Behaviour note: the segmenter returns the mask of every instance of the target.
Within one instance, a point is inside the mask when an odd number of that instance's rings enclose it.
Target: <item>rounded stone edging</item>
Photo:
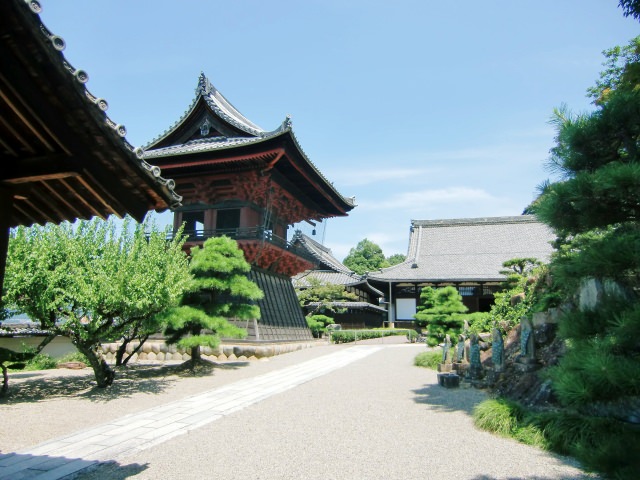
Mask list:
[[[204,359],[215,362],[244,361],[257,361],[278,355],[312,347],[315,343],[309,342],[302,343],[289,343],[267,344],[263,345],[257,344],[240,345],[236,344],[224,344],[215,348],[207,347],[201,347],[201,354]],[[173,345],[168,345],[162,341],[148,341],[143,344],[141,349],[131,358],[130,362],[147,361],[162,363],[169,361],[186,361],[192,359],[189,354]],[[114,342],[100,345],[100,349],[107,362],[115,362],[116,353],[120,343]],[[127,354],[131,354],[138,345],[138,342],[127,344]]]

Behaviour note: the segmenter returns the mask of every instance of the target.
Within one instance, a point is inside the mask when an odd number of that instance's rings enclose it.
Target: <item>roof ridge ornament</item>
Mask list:
[[[205,118],[204,122],[200,125],[200,133],[202,137],[204,137],[208,136],[210,131],[211,125],[208,118]]]

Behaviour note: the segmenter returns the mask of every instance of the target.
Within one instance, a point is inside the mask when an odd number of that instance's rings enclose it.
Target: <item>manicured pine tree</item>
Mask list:
[[[418,307],[418,311],[415,315],[416,323],[422,327],[427,327],[427,345],[434,346],[444,341],[446,333],[453,339],[461,332],[463,320],[460,314],[464,313],[469,309],[462,303],[462,298],[454,286],[446,286],[446,287],[435,289],[428,287],[424,288],[421,293],[421,306]]]
[[[201,360],[200,347],[206,346],[214,348],[219,345],[221,337],[241,338],[246,336],[246,331],[230,323],[228,319],[243,320],[259,319],[261,310],[253,302],[263,298],[263,293],[258,286],[247,277],[250,267],[235,240],[223,236],[209,239],[205,241],[202,248],[196,247],[192,248],[189,270],[194,277],[188,292],[184,295],[180,306],[166,312],[162,317],[166,324],[165,334],[169,344],[176,344],[181,347],[190,350],[192,367]]]
[[[564,175],[561,181],[546,185],[533,206],[534,213],[558,232],[557,252],[550,266],[554,281],[562,287],[567,302],[571,302],[584,278],[613,279],[627,293],[620,298],[608,297],[591,310],[574,309],[559,322],[559,333],[566,341],[566,353],[550,374],[554,391],[561,403],[573,415],[563,417],[564,431],[580,432],[580,440],[573,445],[568,441],[563,447],[591,467],[617,478],[638,478],[640,443],[637,427],[637,414],[640,403],[640,304],[638,297],[640,282],[640,36],[625,47],[616,47],[607,52],[607,66],[596,86],[590,90],[597,108],[591,113],[573,116],[564,109],[556,111],[557,145],[552,151],[552,164]]]

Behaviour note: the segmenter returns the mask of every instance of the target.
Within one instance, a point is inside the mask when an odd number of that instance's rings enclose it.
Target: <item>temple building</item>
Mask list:
[[[38,1],[6,0],[0,3],[0,93],[0,259],[0,292],[2,284],[10,228],[97,216],[104,218],[112,214],[122,217],[128,213],[140,222],[149,210],[165,210],[180,204],[181,198],[174,190],[174,182],[164,177],[159,168],[144,161],[140,152],[126,141],[126,128],[107,116],[108,102],[87,90],[88,73],[72,66],[62,53],[65,47],[64,39],[50,31],[40,20],[41,5]]]
[[[385,300],[388,307],[388,325],[412,327],[422,287],[455,286],[470,312],[489,311],[494,300],[494,293],[500,289],[505,276],[499,272],[504,269],[503,262],[516,258],[534,258],[547,263],[553,250],[551,243],[556,237],[549,227],[532,215],[521,216],[435,220],[412,220],[408,251],[405,262],[367,275],[371,284],[385,293]]]
[[[289,277],[314,267],[318,260],[306,250],[287,241],[288,227],[303,221],[311,223],[332,217],[345,216],[355,205],[355,198],[344,198],[320,172],[304,153],[293,132],[289,117],[276,130],[266,131],[243,116],[201,73],[194,100],[183,116],[170,128],[144,148],[144,159],[158,165],[176,181],[176,188],[184,197],[181,208],[174,209],[174,227],[176,231],[183,223],[188,236],[187,247],[200,244],[209,237],[225,235],[236,240],[252,267],[251,277],[265,293],[265,299],[260,301],[261,319],[241,326],[248,329],[249,340],[303,340],[311,337]]]
[[[336,313],[327,313],[317,309],[323,307],[319,304],[311,303],[303,307],[307,314],[316,311],[321,314],[325,314],[333,318],[336,323],[347,329],[360,328],[380,328],[386,320],[387,310],[379,305],[384,293],[372,286],[365,276],[356,274],[334,257],[330,249],[298,231],[292,243],[305,249],[317,259],[317,264],[313,269],[304,271],[293,277],[293,282],[295,290],[303,290],[312,287],[310,279],[314,279],[323,284],[340,285],[348,292],[355,295],[356,300],[328,302]]]

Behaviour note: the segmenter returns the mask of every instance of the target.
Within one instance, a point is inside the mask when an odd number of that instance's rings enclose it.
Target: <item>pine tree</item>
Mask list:
[[[196,247],[192,249],[189,270],[194,277],[188,293],[184,295],[180,306],[167,312],[163,317],[167,324],[165,331],[167,342],[190,350],[192,367],[201,360],[200,347],[205,346],[214,348],[219,345],[221,337],[241,338],[246,336],[246,331],[230,323],[229,319],[240,320],[259,319],[261,310],[253,302],[263,298],[263,294],[259,287],[246,276],[250,268],[236,242],[228,237],[215,237],[205,241],[202,248]]]
[[[550,374],[555,393],[566,410],[572,412],[567,429],[582,432],[578,446],[564,445],[588,465],[618,478],[636,478],[640,467],[640,437],[631,423],[637,418],[640,401],[640,303],[637,293],[640,287],[640,76],[640,36],[625,47],[607,51],[607,69],[590,93],[595,100],[596,111],[572,117],[565,109],[556,110],[557,145],[552,151],[552,165],[565,176],[561,181],[546,185],[533,207],[536,214],[559,233],[558,250],[550,266],[553,279],[564,288],[565,299],[570,302],[584,277],[614,280],[626,293],[623,297],[607,296],[592,310],[576,308],[560,320],[559,333],[566,341],[566,353]]]
[[[428,346],[434,346],[443,341],[448,333],[451,338],[456,338],[462,327],[463,320],[460,314],[464,313],[469,309],[462,303],[462,298],[454,286],[448,286],[442,288],[434,289],[430,287],[423,288],[421,294],[421,306],[418,307],[418,311],[415,315],[416,323],[422,327],[426,326],[428,331],[427,342]]]

